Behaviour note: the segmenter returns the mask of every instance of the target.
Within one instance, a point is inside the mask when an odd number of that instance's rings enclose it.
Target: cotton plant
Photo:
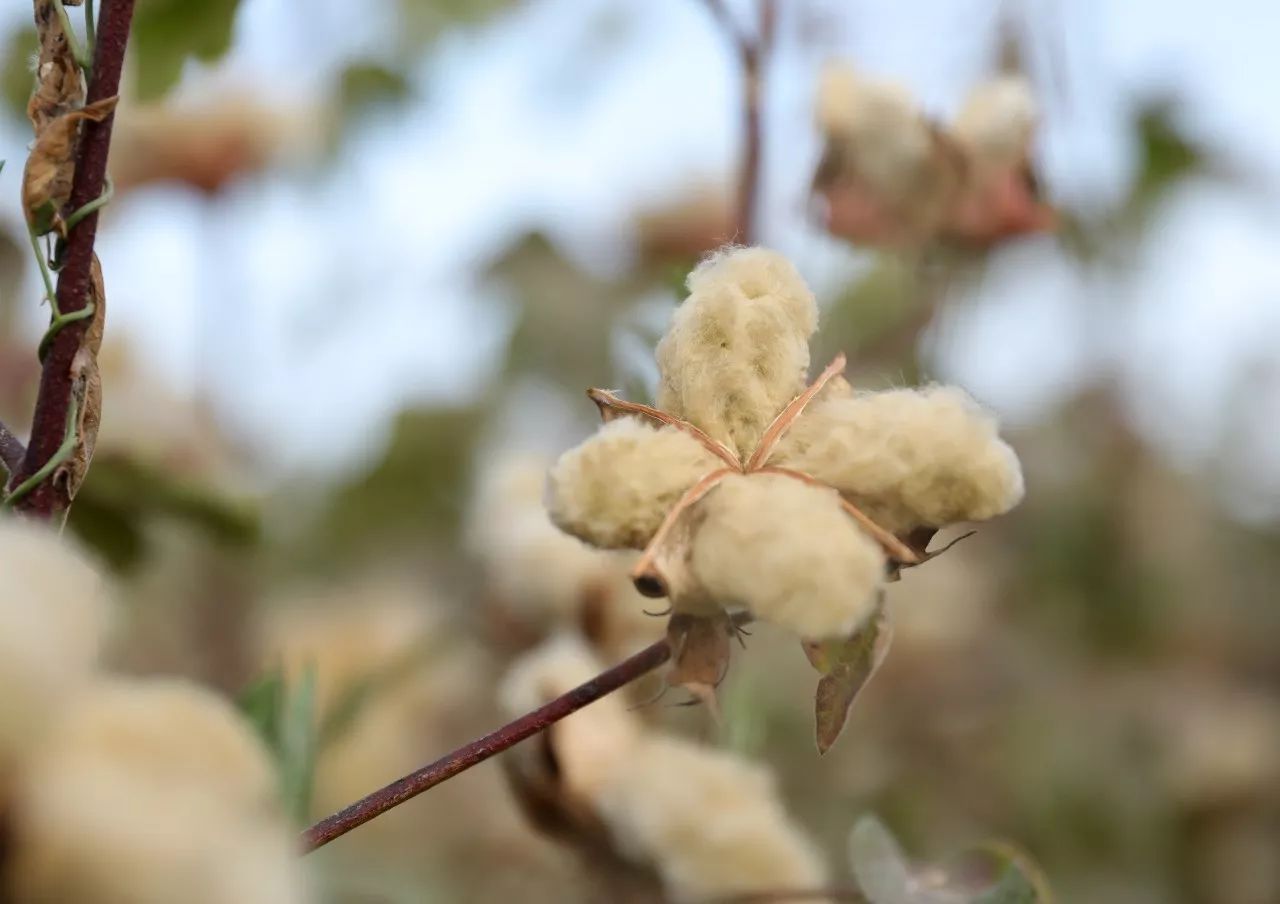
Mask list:
[[[689,291],[656,349],[660,376],[656,407],[627,401],[607,390],[589,390],[605,421],[598,433],[561,456],[549,473],[547,503],[553,521],[563,530],[599,548],[641,550],[631,575],[641,594],[669,599],[669,630],[675,651],[675,681],[707,697],[727,666],[730,636],[744,617],[771,622],[800,636],[811,661],[822,674],[817,703],[819,749],[826,750],[839,734],[852,698],[884,653],[889,636],[882,603],[884,586],[903,568],[922,564],[934,532],[955,523],[986,520],[1010,510],[1024,494],[1018,456],[998,435],[996,419],[962,390],[947,386],[857,392],[842,375],[846,359],[838,357],[806,385],[810,341],[818,326],[815,296],[786,257],[764,248],[730,248],[703,262],[688,278]]]

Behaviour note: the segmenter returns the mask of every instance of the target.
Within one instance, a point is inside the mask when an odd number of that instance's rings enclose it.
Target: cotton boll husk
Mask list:
[[[686,432],[670,426],[657,427],[634,417],[619,417],[606,424],[591,438],[563,454],[549,473],[548,508],[553,522],[561,529],[597,547],[609,549],[626,548],[643,549],[671,509],[689,487],[723,463]]]
[[[729,476],[698,505],[703,522],[694,536],[691,558],[692,575],[705,592],[723,605],[743,604],[756,616],[811,639],[846,635],[870,614],[885,572],[885,557],[880,548],[841,507],[837,491],[781,475],[757,474]]]
[[[1038,117],[1037,104],[1026,79],[1020,76],[1008,75],[981,84],[973,90],[953,123],[952,132],[971,153],[972,160],[980,167],[1012,166],[1026,157]]]
[[[821,888],[826,882],[826,869],[815,848],[787,816],[770,773],[727,752],[700,747],[680,739],[653,735],[643,739],[594,800],[621,850],[634,859],[655,864],[669,893],[676,901],[702,901],[750,891]]]
[[[997,421],[964,391],[954,387],[934,386],[921,389],[902,389],[860,394],[846,399],[837,398],[815,403],[794,423],[777,448],[769,463],[800,470],[842,491],[879,525],[900,535],[920,526],[941,527],[955,522],[983,520],[1004,513],[1020,501],[1024,490],[1020,465],[1015,453],[997,434]]]
[[[593,623],[593,643],[612,661],[662,636],[663,622],[642,614],[648,603],[634,588],[629,575],[636,554],[597,550],[554,527],[543,503],[550,461],[536,455],[506,455],[484,471],[469,515],[468,544],[484,566],[486,581],[499,603],[541,630]]]
[[[657,404],[661,410],[690,421],[746,458],[776,414],[804,388],[809,361],[808,341],[817,327],[817,309],[814,296],[792,264],[782,254],[763,248],[736,248],[723,251],[700,264],[688,277],[689,297],[675,310],[671,326],[656,348],[660,375]]]
[[[591,797],[605,784],[638,741],[641,724],[621,694],[609,695],[570,715],[554,727],[558,767],[566,785],[574,793]],[[516,718],[545,704],[599,674],[605,667],[580,638],[565,633],[551,638],[513,663],[499,688],[499,700],[509,718]]]
[[[0,593],[0,776],[4,775],[38,740],[53,718],[90,679],[112,618],[105,582],[90,562],[73,544],[44,526],[18,519],[0,519],[0,572],[3,589]]]
[[[304,901],[305,894],[292,831],[278,810],[274,769],[262,744],[227,702],[194,685],[176,680],[142,681],[115,680],[99,684],[81,694],[59,718],[38,751],[19,772],[11,818],[12,852],[8,866],[15,903],[38,904],[73,901],[85,904],[168,904],[176,900],[198,904],[272,904]]]

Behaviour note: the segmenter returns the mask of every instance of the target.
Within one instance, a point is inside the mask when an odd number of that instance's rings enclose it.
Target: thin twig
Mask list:
[[[707,7],[737,51],[743,70],[742,97],[743,119],[742,161],[739,169],[734,237],[744,244],[751,245],[758,241],[757,213],[763,175],[762,126],[761,98],[763,79],[762,68],[771,46],[776,18],[775,0],[759,0],[759,22],[755,39],[736,25],[722,0],[704,0]]]
[[[461,773],[547,728],[561,719],[632,682],[666,662],[672,656],[669,642],[663,639],[541,707],[479,739],[465,745],[424,767],[374,792],[339,812],[316,823],[302,834],[303,852],[313,851],[444,781]]]
[[[3,422],[0,422],[0,460],[10,475],[14,475],[19,468],[25,455],[25,447],[22,443]]]
[[[81,344],[88,320],[81,320],[69,324],[56,334],[45,356],[28,447],[15,483],[19,483],[40,471],[64,443],[68,411],[72,402],[73,378],[72,361]],[[102,5],[96,32],[96,45],[92,50],[93,67],[88,89],[86,105],[117,96],[135,0],[113,0]],[[91,270],[98,217],[96,210],[70,229],[57,286],[57,309],[63,316],[84,310],[91,295]],[[82,127],[69,208],[75,211],[103,195],[114,113],[100,122],[86,121]],[[48,519],[65,510],[70,504],[67,488],[46,480],[15,504],[27,513]]]

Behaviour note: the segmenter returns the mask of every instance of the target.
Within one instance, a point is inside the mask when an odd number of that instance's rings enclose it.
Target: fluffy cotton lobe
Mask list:
[[[548,507],[552,519],[559,528],[599,548],[644,548],[670,510],[690,486],[723,463],[687,433],[670,426],[656,427],[635,417],[620,417],[604,425],[594,436],[562,455],[550,472],[548,488]]]
[[[809,361],[808,341],[818,324],[815,298],[794,267],[782,254],[762,248],[735,248],[709,258],[691,273],[688,282],[690,295],[675,311],[671,326],[656,348],[660,375],[657,404],[664,411],[691,422],[744,456],[749,454],[772,419],[803,388]]]
[[[814,640],[848,634],[871,612],[885,573],[885,558],[877,543],[867,536],[841,507],[835,490],[812,486],[790,477],[766,474],[728,477],[699,504],[704,519],[693,541],[690,566],[695,580],[709,596],[725,605],[743,604],[756,616]]]
[[[823,400],[810,407],[783,439],[770,462],[800,470],[840,490],[881,526],[900,535],[920,526],[939,527],[955,522],[985,520],[1010,510],[1024,495],[1020,465],[1014,451],[998,436],[996,420],[961,389],[942,385],[919,389],[901,389]]]

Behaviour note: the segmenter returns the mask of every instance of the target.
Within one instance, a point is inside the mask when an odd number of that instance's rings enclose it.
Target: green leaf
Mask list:
[[[237,700],[237,707],[251,724],[275,757],[279,747],[279,733],[284,694],[284,676],[278,667],[263,674],[241,693]]]
[[[815,737],[820,754],[825,754],[840,736],[847,721],[849,712],[860,691],[874,674],[887,653],[892,635],[881,598],[868,621],[847,638],[819,642],[802,640],[802,647],[811,664],[821,675],[815,694]]]
[[[316,723],[316,671],[314,665],[308,665],[303,670],[296,687],[288,689],[279,727],[279,761],[285,809],[300,826],[309,823],[318,745],[318,733]]]
[[[30,65],[31,58],[38,51],[39,41],[34,27],[28,26],[11,32],[3,52],[3,66],[0,70],[0,87],[5,105],[15,116],[25,119],[26,107],[34,86],[34,78]]]
[[[158,100],[178,81],[184,64],[191,57],[208,63],[215,61],[229,50],[239,0],[139,0],[132,27],[129,52],[137,73],[136,86],[139,101]]]

